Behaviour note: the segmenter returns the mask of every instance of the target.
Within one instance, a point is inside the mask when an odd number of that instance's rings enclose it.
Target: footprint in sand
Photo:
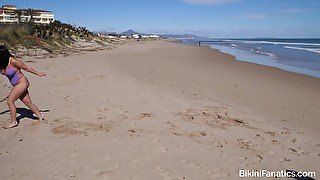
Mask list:
[[[174,115],[179,117],[185,120],[190,121],[194,123],[200,124],[204,124],[210,127],[222,129],[225,129],[231,126],[234,126],[245,127],[253,129],[254,127],[250,126],[248,123],[243,120],[238,118],[234,118],[229,115],[228,108],[223,106],[205,106],[205,109],[199,109],[201,110],[191,108],[187,109],[184,111],[180,111],[177,113],[173,113]]]
[[[270,135],[273,137],[275,137],[279,135],[278,133],[270,131],[268,131],[264,133]]]
[[[239,146],[240,144],[241,149],[245,149],[252,150],[254,149],[252,148],[257,146],[257,144],[254,144],[252,141],[243,139],[237,139]]]
[[[199,99],[198,94],[194,93],[193,94],[193,100],[196,101],[200,101],[200,97]]]
[[[149,119],[155,116],[154,113],[141,113],[141,114],[135,117],[134,119],[137,120]]]
[[[96,108],[97,113],[96,118],[97,116],[97,120],[102,120],[103,121],[107,119],[106,113],[110,110],[109,109],[105,107],[106,108]]]
[[[170,127],[170,131],[173,135],[180,136],[192,139],[194,141],[200,144],[211,145],[213,145],[219,148],[221,148],[226,147],[228,143],[227,142],[226,140],[220,140],[216,138],[209,134],[208,133],[207,131],[198,131],[188,132],[180,129],[175,123],[171,122],[168,121],[167,123]]]
[[[257,153],[255,157],[249,157],[251,158],[246,157],[244,158],[245,162],[245,163],[240,166],[242,167],[247,167],[256,165],[261,162],[264,158],[263,159],[262,153],[258,153]],[[267,153],[263,153],[265,155],[267,155]]]
[[[63,98],[65,101],[69,101],[70,96],[68,95]]]
[[[151,147],[155,146],[155,145],[159,144],[160,140],[159,138],[154,138],[149,145]]]
[[[144,130],[140,129],[129,129],[128,132],[129,132],[129,136],[131,137],[140,138],[140,133]]]
[[[163,153],[164,153],[168,151],[168,148],[163,146],[158,150]]]
[[[99,176],[108,175],[113,175],[117,174],[118,171],[116,170],[103,170],[105,171],[101,171],[95,175]]]
[[[170,170],[166,169],[167,168],[157,167],[156,169],[159,173],[160,176],[168,178],[172,178],[170,176],[171,171],[170,173]]]
[[[212,170],[214,169],[209,169],[205,172],[211,176],[211,178],[219,178],[226,177],[230,175],[230,173],[226,172],[225,172],[220,168],[216,169]]]
[[[292,160],[289,158],[284,157],[281,162],[283,163],[286,162],[290,162]]]
[[[228,143],[227,142],[226,140],[221,140],[217,142],[217,147],[222,148],[226,147]]]
[[[202,137],[207,135],[207,132],[205,131],[196,131],[191,133],[190,132],[189,137]]]
[[[278,140],[274,139],[273,138],[272,143],[276,145],[280,145],[280,142]]]
[[[301,148],[297,148],[300,150],[298,150],[295,148],[290,147],[285,150],[287,150],[293,154],[300,156],[303,155],[308,155],[311,153],[308,151],[302,151]]]

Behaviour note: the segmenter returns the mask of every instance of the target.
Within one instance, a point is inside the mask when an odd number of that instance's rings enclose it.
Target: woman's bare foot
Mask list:
[[[18,126],[18,122],[16,121],[14,122],[12,122],[8,125],[3,127],[4,129],[8,129],[13,128]]]
[[[44,115],[42,114],[38,117],[39,119],[39,121],[43,121],[44,119]]]

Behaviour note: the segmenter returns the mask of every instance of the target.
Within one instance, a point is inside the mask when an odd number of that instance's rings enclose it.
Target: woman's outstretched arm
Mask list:
[[[20,69],[22,69],[26,71],[34,74],[41,77],[45,76],[47,75],[43,72],[38,72],[34,69],[33,68],[26,65],[21,61],[14,58],[10,58],[10,63],[16,67]]]

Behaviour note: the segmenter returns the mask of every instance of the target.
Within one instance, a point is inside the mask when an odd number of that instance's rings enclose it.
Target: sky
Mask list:
[[[188,33],[208,37],[252,38],[320,38],[320,0],[53,0],[0,0],[0,5],[10,4],[15,5],[19,8],[34,8],[54,11],[57,20],[74,25],[87,27],[91,31],[106,31],[121,32],[132,29],[138,32],[147,33],[166,33],[181,34]]]

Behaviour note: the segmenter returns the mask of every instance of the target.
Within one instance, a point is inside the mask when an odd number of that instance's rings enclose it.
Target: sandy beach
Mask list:
[[[74,56],[40,59],[24,58],[23,61],[39,70],[47,72],[47,77],[39,78],[30,74],[25,74],[31,83],[30,91],[33,101],[45,115],[45,121],[40,123],[36,121],[31,112],[19,101],[17,101],[19,126],[10,130],[0,129],[0,171],[1,179],[197,179],[236,179],[240,169],[277,171],[281,170],[314,171],[319,177],[320,151],[320,79],[304,75],[292,73],[269,67],[244,62],[236,61],[233,56],[206,47],[190,46],[177,43],[156,41],[146,42],[141,41],[118,46],[111,50],[103,50]],[[0,79],[0,100],[4,99],[11,89],[8,81],[3,75]],[[0,103],[0,124],[5,125],[9,119],[8,107],[5,100]]]

